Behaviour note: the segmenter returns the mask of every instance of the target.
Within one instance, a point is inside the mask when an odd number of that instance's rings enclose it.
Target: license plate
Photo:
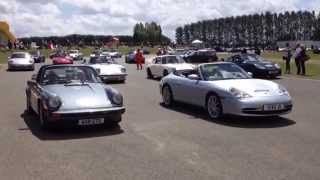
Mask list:
[[[104,122],[104,118],[97,118],[95,119],[83,119],[78,121],[78,125],[80,126],[95,125],[103,124]]]
[[[277,71],[271,71],[268,73],[273,74],[277,74],[279,72]]]
[[[285,109],[285,105],[283,104],[274,104],[272,105],[264,105],[263,107],[264,111],[271,111],[284,110]]]

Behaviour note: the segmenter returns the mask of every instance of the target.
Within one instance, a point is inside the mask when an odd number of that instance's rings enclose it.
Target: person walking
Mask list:
[[[301,52],[302,50],[300,44],[297,44],[295,51],[295,62],[297,69],[297,75],[300,75],[301,73],[301,62],[300,64],[301,58]]]
[[[137,51],[135,55],[135,61],[137,66],[137,70],[142,70],[143,66],[142,66],[144,58],[142,52],[139,50],[141,49],[137,49]]]
[[[286,69],[285,73],[290,74],[291,72],[290,64],[292,55],[291,50],[288,42],[286,45],[286,53],[284,57],[282,58],[285,60],[286,64]]]

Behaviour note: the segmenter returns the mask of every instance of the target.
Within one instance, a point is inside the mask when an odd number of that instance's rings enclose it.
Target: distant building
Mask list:
[[[278,40],[277,45],[279,48],[280,49],[286,48],[286,45],[289,44],[290,48],[292,48],[296,47],[297,44],[303,44],[306,48],[310,49],[309,48],[311,49],[312,47],[316,48],[314,47],[320,47],[320,41],[279,41]]]
[[[10,28],[7,22],[1,21],[0,22],[0,44],[5,45],[10,41],[12,42],[16,41],[16,37],[10,32]]]

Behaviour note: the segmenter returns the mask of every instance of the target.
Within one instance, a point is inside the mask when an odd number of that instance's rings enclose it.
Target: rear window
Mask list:
[[[15,53],[17,54],[13,54],[12,53],[11,58],[25,58],[26,56],[26,54],[22,53]]]

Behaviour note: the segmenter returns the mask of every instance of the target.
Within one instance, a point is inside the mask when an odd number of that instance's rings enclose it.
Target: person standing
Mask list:
[[[135,61],[137,66],[137,70],[142,70],[143,66],[142,66],[144,58],[142,52],[139,50],[141,49],[137,49],[137,51],[135,55]]]
[[[297,75],[300,75],[301,71],[301,62],[300,64],[301,60],[301,52],[302,50],[300,44],[297,44],[295,51],[295,62],[297,69]]]
[[[303,46],[301,46],[300,59],[299,61],[301,69],[302,74],[300,74],[304,76],[306,75],[306,71],[305,62],[309,60],[311,58],[307,55],[306,50],[307,49]]]
[[[292,73],[291,72],[290,64],[292,55],[291,50],[288,42],[286,45],[286,53],[283,59],[285,60],[286,64],[286,71],[284,71],[288,74]]]

